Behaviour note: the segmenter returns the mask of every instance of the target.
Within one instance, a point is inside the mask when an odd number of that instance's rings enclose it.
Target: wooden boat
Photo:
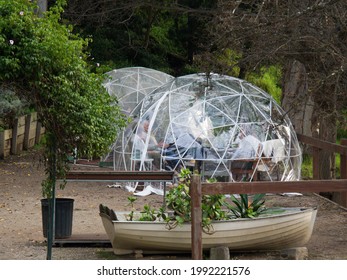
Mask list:
[[[296,247],[303,246],[309,241],[312,233],[317,211],[317,208],[284,208],[283,212],[262,217],[262,216],[252,219],[243,218],[224,221],[213,221],[213,232],[210,234],[203,233],[202,241],[204,250],[221,246],[226,246],[232,251],[259,250],[277,250]],[[126,221],[130,212],[115,212],[106,206],[100,205],[100,215],[107,234],[112,244],[113,250],[116,255],[129,254],[139,250],[145,253],[182,252],[191,252],[191,224],[187,223],[169,230],[166,222]]]

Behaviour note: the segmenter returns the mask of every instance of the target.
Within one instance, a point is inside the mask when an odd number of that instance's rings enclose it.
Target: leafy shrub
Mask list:
[[[4,87],[0,86],[0,126],[6,129],[11,128],[13,124],[14,119],[24,114],[25,112],[26,107],[26,103],[24,102],[17,96],[15,92],[11,90]]]
[[[126,123],[126,119],[121,113],[116,100],[110,96],[102,85],[104,77],[91,72],[87,60],[88,55],[85,51],[89,43],[89,39],[84,39],[72,33],[73,27],[63,24],[61,20],[61,14],[66,1],[62,0],[57,0],[56,5],[41,17],[36,14],[37,8],[35,1],[19,0],[0,0],[0,83],[12,84],[21,89],[21,93],[34,107],[42,124],[46,130],[46,144],[44,154],[46,166],[47,179],[43,183],[44,196],[50,196],[56,176],[64,177],[68,169],[68,156],[76,146],[79,152],[87,156],[103,155],[113,142],[118,132]]]
[[[282,88],[281,89],[282,69],[278,66],[272,66],[268,67],[262,67],[259,74],[255,73],[251,73],[247,75],[247,80],[261,88],[268,93],[275,99],[278,104],[281,104]]]

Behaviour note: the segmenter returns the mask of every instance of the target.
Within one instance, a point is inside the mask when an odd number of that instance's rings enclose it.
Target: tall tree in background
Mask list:
[[[212,0],[167,0],[163,1],[157,0],[144,1],[136,0],[101,1],[95,0],[70,0],[64,14],[65,18],[79,28],[82,33],[93,35],[92,52],[94,58],[105,62],[114,61],[117,67],[134,65],[155,68],[176,75],[181,75],[188,71],[190,65],[206,37],[205,30],[205,25],[210,21],[216,2]]]
[[[240,69],[240,77],[244,75],[244,71],[250,71],[265,65],[279,63],[284,66],[285,87],[283,100],[287,103],[283,105],[292,119],[295,119],[294,115],[305,108],[302,103],[308,103],[313,102],[311,110],[313,113],[310,124],[312,136],[332,142],[336,142],[336,124],[345,121],[345,110],[347,103],[347,77],[346,73],[347,63],[347,1],[339,0],[314,1],[308,0],[276,1],[244,0],[236,1],[218,0],[218,7],[219,11],[210,26],[214,26],[213,32],[213,46],[219,55],[227,49],[233,49],[241,55],[237,65]],[[322,169],[322,178],[330,177],[330,164],[326,164]],[[322,154],[323,159],[331,159],[329,154]],[[296,95],[288,96],[294,90],[300,90]],[[301,110],[290,109],[295,106]],[[303,85],[307,82],[307,86]]]

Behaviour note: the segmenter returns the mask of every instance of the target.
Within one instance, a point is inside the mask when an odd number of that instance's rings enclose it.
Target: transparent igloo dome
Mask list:
[[[214,74],[195,74],[175,78],[142,99],[140,116],[128,129],[122,145],[114,149],[116,169],[149,170],[173,170],[179,172],[183,167],[198,171],[204,179],[215,178],[221,181],[288,180],[296,180],[300,179],[301,157],[301,151],[297,138],[290,121],[281,108],[269,94],[246,81],[231,77]]]
[[[106,73],[107,78],[103,85],[107,89],[108,93],[117,97],[119,104],[125,113],[129,115],[136,115],[137,109],[143,98],[157,88],[162,85],[173,79],[174,77],[158,70],[142,67],[129,67],[125,68],[115,69]]]
[[[116,167],[115,159],[122,161],[116,165],[119,170],[128,170],[129,168],[127,163],[129,160],[127,148],[129,140],[137,123],[140,112],[142,99],[159,87],[174,79],[174,77],[163,72],[149,68],[141,67],[127,67],[125,68],[115,69],[106,73],[107,78],[104,82],[103,85],[111,96],[116,96],[120,107],[125,114],[133,119],[133,122],[124,130],[119,132],[118,138],[112,146],[109,153],[102,158],[102,161],[106,162],[111,161],[112,166]],[[122,150],[120,158],[119,153],[115,156],[115,150],[119,151]]]

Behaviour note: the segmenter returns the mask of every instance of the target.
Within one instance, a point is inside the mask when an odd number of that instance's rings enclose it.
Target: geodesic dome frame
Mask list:
[[[110,95],[116,96],[123,111],[129,115],[136,115],[137,109],[144,97],[160,86],[173,79],[174,77],[158,70],[142,67],[129,67],[125,68],[115,69],[106,73],[108,77],[104,84],[104,86]]]
[[[263,180],[296,180],[300,179],[301,157],[301,150],[294,130],[288,117],[270,95],[257,87],[243,80],[231,77],[214,74],[196,74],[179,77],[169,82],[147,95],[142,101],[140,117],[128,131],[125,143],[122,149],[115,150],[116,162],[125,162],[125,168],[140,170],[156,168],[178,170],[194,165],[205,178],[215,177],[223,177],[227,180],[256,180],[260,174]],[[248,175],[237,179],[237,173],[243,173]]]
[[[119,135],[114,144],[111,148],[111,152],[103,158],[103,161],[107,161],[110,159],[115,160],[114,151],[117,150],[122,150],[122,157],[118,159],[122,161],[120,169],[123,170],[127,170],[126,158],[129,136],[133,133],[132,129],[136,125],[140,112],[142,99],[159,87],[169,81],[174,79],[174,77],[163,72],[145,67],[127,67],[125,68],[115,69],[106,73],[107,78],[103,84],[110,95],[117,97],[118,103],[124,113],[133,119],[132,123],[124,130],[119,133]]]

